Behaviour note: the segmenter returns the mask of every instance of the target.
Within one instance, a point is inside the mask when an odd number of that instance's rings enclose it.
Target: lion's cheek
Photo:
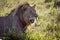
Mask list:
[[[26,16],[22,16],[24,17],[24,22],[25,20],[26,24],[29,24],[29,18],[26,14]]]

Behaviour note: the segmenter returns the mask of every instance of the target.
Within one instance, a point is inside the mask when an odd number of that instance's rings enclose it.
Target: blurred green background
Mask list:
[[[31,5],[34,5],[35,3],[36,7],[35,8],[38,15],[38,17],[35,22],[35,24],[34,24],[28,28],[26,36],[25,34],[22,34],[21,39],[22,40],[60,40],[60,0],[0,0],[0,16],[5,16],[9,14],[11,10],[15,8],[17,5],[18,7],[18,4],[22,3],[27,2]],[[15,38],[17,38],[16,36]],[[7,39],[6,38],[6,40],[7,40]]]

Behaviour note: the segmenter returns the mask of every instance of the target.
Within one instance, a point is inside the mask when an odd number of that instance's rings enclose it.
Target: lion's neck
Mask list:
[[[23,28],[25,28],[27,24],[26,24],[24,20],[18,19],[18,21],[19,25]]]

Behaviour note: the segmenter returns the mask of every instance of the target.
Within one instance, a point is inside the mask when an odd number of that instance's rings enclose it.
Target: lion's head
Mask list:
[[[28,24],[28,23],[31,24],[29,23],[34,23],[35,18],[37,18],[37,16],[36,11],[34,6],[30,6],[27,2],[26,4],[20,5],[18,9],[21,9],[17,11],[21,14],[19,15],[22,20],[23,20]],[[22,16],[22,17],[21,18],[21,16]],[[22,18],[23,16],[23,19]]]
[[[23,4],[22,4],[18,6],[16,14],[17,16],[18,14],[20,22],[22,22],[24,28],[26,27],[24,26],[34,23],[34,21],[37,17],[36,11],[34,6],[31,6],[27,3]]]

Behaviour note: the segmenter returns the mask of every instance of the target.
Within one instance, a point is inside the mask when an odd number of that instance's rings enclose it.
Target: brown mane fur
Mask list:
[[[18,35],[21,33],[22,33],[27,29],[27,25],[31,25],[29,23],[27,24],[24,19],[26,17],[23,17],[23,14],[25,14],[24,11],[26,9],[26,6],[29,7],[31,6],[27,3],[25,3],[23,4],[18,5],[18,7],[17,7],[11,11],[9,15],[8,16],[0,17],[0,36],[2,36],[12,33],[14,33]],[[22,10],[23,8],[24,10]],[[29,10],[30,10],[30,9],[29,8]],[[27,13],[27,15],[28,15],[28,14]]]

